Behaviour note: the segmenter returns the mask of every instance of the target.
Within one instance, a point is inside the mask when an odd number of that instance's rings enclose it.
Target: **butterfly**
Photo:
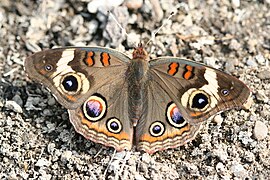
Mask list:
[[[205,65],[185,59],[176,57],[162,57],[151,60],[141,43],[133,52],[132,59],[117,50],[100,47],[71,47],[46,50],[33,54],[25,60],[25,69],[30,78],[37,82],[41,83],[49,89],[61,105],[67,108],[70,120],[76,131],[91,141],[115,148],[117,151],[130,150],[134,145],[139,150],[150,153],[183,145],[194,139],[204,121],[215,114],[233,108],[241,107],[250,99],[251,92],[245,84],[236,78],[221,71]]]

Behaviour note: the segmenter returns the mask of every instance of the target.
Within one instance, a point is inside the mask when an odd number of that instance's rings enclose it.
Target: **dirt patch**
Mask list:
[[[98,5],[97,9],[93,1],[89,3],[84,0],[78,1],[73,0],[65,1],[33,1],[27,0],[16,3],[6,0],[2,0],[0,6],[0,96],[0,179],[21,179],[38,178],[45,179],[58,178],[73,179],[77,178],[84,179],[120,178],[125,179],[184,179],[201,177],[207,179],[257,178],[264,179],[268,178],[270,173],[270,139],[269,134],[270,120],[270,81],[269,77],[270,41],[270,25],[269,1],[192,1],[184,2],[159,0],[131,1],[116,1],[112,4]],[[108,148],[84,139],[81,135],[77,134],[69,121],[67,112],[52,96],[45,88],[29,80],[24,71],[23,62],[26,57],[34,52],[47,48],[69,46],[94,46],[111,47],[130,55],[135,44],[140,41],[144,43],[151,39],[151,34],[161,26],[163,22],[167,22],[164,27],[146,48],[152,58],[160,56],[175,56],[188,58],[214,67],[232,74],[245,82],[252,91],[253,104],[249,110],[233,110],[227,111],[216,117],[214,121],[206,121],[201,131],[193,141],[182,147],[149,155],[135,150],[128,152],[115,153],[112,148]],[[130,36],[126,37],[112,17],[107,13],[110,9]],[[176,12],[172,19],[166,20],[172,11]]]

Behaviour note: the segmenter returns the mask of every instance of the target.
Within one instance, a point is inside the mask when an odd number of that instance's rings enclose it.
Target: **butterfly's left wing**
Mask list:
[[[201,122],[208,119],[211,116],[219,112],[236,107],[242,107],[250,96],[250,91],[244,83],[234,77],[216,69],[191,61],[179,58],[170,58],[160,58],[149,62],[147,97],[147,101],[146,112],[139,122],[136,128],[136,144],[138,148],[151,153],[160,150],[179,146],[189,141],[194,138],[199,129]]]

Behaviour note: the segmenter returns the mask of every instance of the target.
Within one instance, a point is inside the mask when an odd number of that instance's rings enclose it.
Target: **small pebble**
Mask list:
[[[256,94],[256,96],[257,100],[267,103],[269,99],[265,93],[265,91],[263,90],[258,90]]]
[[[248,66],[255,67],[259,66],[258,65],[253,58],[248,58],[247,62],[246,62]]]
[[[20,105],[18,104],[14,101],[8,100],[7,102],[6,100],[5,106],[6,108],[12,110],[17,113],[22,113],[23,111]]]
[[[53,153],[55,150],[56,145],[53,143],[49,143],[47,147],[47,150],[49,154],[53,154]]]
[[[88,33],[91,34],[97,33],[96,32],[98,28],[98,21],[94,20],[93,20],[89,22],[88,26],[87,30],[88,28]]]
[[[231,72],[231,73],[235,71],[235,66],[234,62],[233,62],[229,60],[228,60],[225,65],[225,67],[226,71]]]
[[[127,39],[127,43],[128,47],[136,47],[137,45],[140,41],[140,35],[133,32],[132,32],[128,34]]]
[[[48,105],[51,106],[55,105],[55,101],[56,102],[54,97],[52,97],[48,99]]]
[[[240,7],[240,0],[232,0],[231,3],[232,1],[232,5],[235,9],[236,8]]]
[[[221,125],[224,119],[220,114],[219,114],[215,116],[213,120],[217,125]]]
[[[229,45],[229,48],[233,50],[239,50],[241,48],[241,44],[235,39],[232,39]]]
[[[260,71],[257,76],[262,80],[270,79],[270,71],[268,70],[262,70],[264,71]]]
[[[205,57],[203,60],[205,64],[211,66],[211,67],[215,67],[217,59],[212,57]]]
[[[68,150],[64,152],[63,152],[61,156],[61,161],[65,163],[70,160],[72,156],[72,152]]]
[[[219,158],[222,162],[226,162],[227,158],[228,160],[228,155],[227,151],[222,148],[219,148],[212,150],[213,151],[213,155]]]
[[[129,9],[136,10],[142,7],[143,3],[143,0],[126,0],[125,3],[128,8]]]
[[[244,165],[238,164],[240,163],[236,163],[232,165],[231,170],[233,174],[237,177],[241,178],[245,178],[247,174],[247,172],[243,166]]]
[[[135,180],[145,180],[145,178],[137,172],[135,175]]]
[[[160,2],[159,0],[148,0],[151,2],[152,8],[152,12],[154,12],[154,19],[156,22],[160,22],[163,18],[164,17],[164,13],[161,7]]]
[[[17,94],[11,99],[14,101],[20,106],[23,106],[23,101],[19,95]]]
[[[109,165],[109,171],[118,172],[120,170],[121,166],[120,163],[121,165],[121,160],[119,159],[114,159]]]
[[[43,112],[44,115],[47,116],[53,116],[54,114],[52,111],[52,109],[44,109]]]
[[[46,167],[50,166],[51,162],[44,158],[39,159],[36,163],[35,166],[41,167],[46,166]]]
[[[257,140],[261,140],[265,139],[268,133],[268,127],[261,121],[256,121],[253,133],[254,133],[254,135]]]
[[[256,61],[261,65],[265,65],[266,60],[265,59],[263,55],[261,54],[259,54],[255,56]]]
[[[251,163],[255,161],[255,156],[252,152],[246,151],[244,155],[244,157],[247,162]]]
[[[240,131],[238,137],[241,142],[245,145],[251,144],[254,140],[251,138],[252,134],[251,132],[244,131]]]
[[[144,153],[142,156],[142,161],[148,164],[149,162],[150,164],[151,159],[150,155],[148,153]]]
[[[107,0],[93,0],[89,2],[87,6],[87,8],[90,13],[95,13],[97,12],[99,8],[104,7],[110,8],[117,7],[123,3],[125,1],[123,0],[115,0],[111,1]]]
[[[40,98],[36,97],[31,97],[30,95],[27,99],[27,100],[24,106],[26,109],[26,110],[30,111],[28,110],[41,110],[41,108],[36,106],[40,103]]]
[[[127,153],[126,151],[121,151],[119,152],[118,152],[115,154],[115,158],[118,159],[124,159]]]
[[[216,169],[217,173],[219,174],[223,174],[225,171],[226,170],[224,164],[220,162],[218,164],[217,162]]]
[[[57,126],[53,123],[48,122],[46,125],[47,129],[47,133],[48,131],[49,133],[55,131],[56,127]]]

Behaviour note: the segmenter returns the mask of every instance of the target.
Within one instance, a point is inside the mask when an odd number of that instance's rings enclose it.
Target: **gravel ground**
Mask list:
[[[0,0],[0,109],[0,179],[7,179],[61,179],[186,179],[268,179],[270,172],[270,138],[269,134],[270,122],[270,72],[269,68],[270,52],[270,0],[251,1],[229,0],[216,1],[212,0],[202,1],[191,0],[181,2],[170,0],[131,0],[123,2],[119,0],[112,1],[110,5],[100,0],[90,2],[86,0],[32,1],[28,0],[18,1]],[[249,86],[252,91],[253,105],[247,110],[232,110],[224,112],[212,119],[205,122],[201,131],[193,141],[182,147],[157,153],[151,155],[133,150],[129,152],[116,152],[111,148],[105,147],[87,140],[77,134],[69,121],[67,112],[44,87],[29,80],[23,69],[23,62],[27,56],[39,50],[54,47],[95,45],[115,48],[130,55],[135,44],[140,41],[147,42],[154,31],[167,21],[164,27],[156,36],[152,43],[147,46],[152,58],[165,55],[186,57],[196,61],[201,62],[235,75]],[[115,16],[130,36],[125,36],[112,18],[107,12],[110,9]],[[172,11],[177,12],[170,20],[165,21]]]

